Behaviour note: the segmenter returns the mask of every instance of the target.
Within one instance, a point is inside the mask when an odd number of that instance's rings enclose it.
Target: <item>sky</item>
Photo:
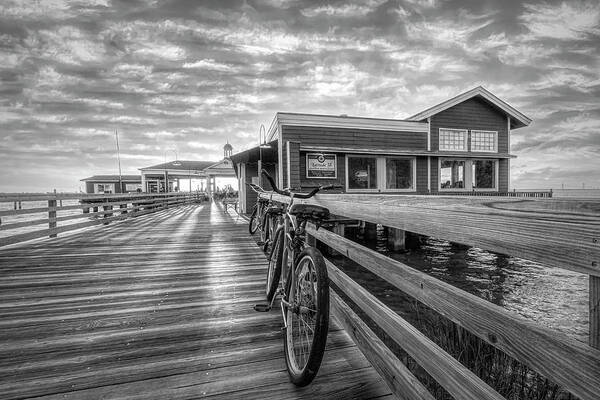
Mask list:
[[[80,179],[97,174],[118,174],[114,130],[118,130],[123,174],[137,174],[139,168],[173,160],[220,160],[227,140],[237,152],[258,145],[260,124],[268,127],[277,111],[391,118],[403,119],[480,84],[533,120],[531,126],[512,131],[511,184],[517,188],[600,188],[600,3],[596,1],[539,2],[462,0],[351,1],[251,0],[243,1],[149,0],[0,0],[0,192],[78,191],[83,185]]]

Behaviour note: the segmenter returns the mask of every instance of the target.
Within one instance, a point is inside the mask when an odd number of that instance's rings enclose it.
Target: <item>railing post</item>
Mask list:
[[[56,228],[57,226],[57,220],[56,222],[57,213],[56,208],[57,204],[57,200],[55,199],[49,199],[48,202],[49,229],[51,230]],[[50,233],[49,238],[57,237],[57,233]]]

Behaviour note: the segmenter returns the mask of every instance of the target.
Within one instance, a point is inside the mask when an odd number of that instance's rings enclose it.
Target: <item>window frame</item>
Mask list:
[[[470,178],[470,184],[473,191],[480,192],[499,192],[499,159],[485,158],[479,158],[477,159],[472,159],[470,163],[470,174],[472,174],[473,168],[473,161],[490,161],[494,162],[494,171],[495,177],[494,175],[495,188],[481,188],[473,187],[474,179],[476,177],[472,176]]]
[[[438,130],[438,151],[455,152],[469,152],[469,145],[468,141],[469,137],[469,130],[460,128],[444,128],[440,127]],[[448,149],[442,148],[442,142],[441,138],[442,134],[442,131],[446,131],[459,132],[464,133],[464,149]]]
[[[101,194],[113,194],[115,193],[116,185],[112,183],[96,183],[95,185],[95,189],[94,193]],[[108,193],[106,190],[107,186],[108,186],[110,190]],[[99,191],[100,187],[102,187],[102,191]]]
[[[471,136],[470,145],[470,151],[473,152],[493,153],[497,153],[498,151],[498,131],[484,130],[473,129],[469,131]],[[494,135],[494,149],[492,150],[484,150],[474,149],[473,146],[473,139],[474,133],[493,133]]]
[[[415,156],[376,155],[364,154],[345,154],[345,182],[346,192],[353,193],[391,193],[416,192],[416,179],[417,175],[416,170],[417,165]],[[349,170],[348,166],[349,162],[349,158],[372,158],[376,160],[376,188],[372,189],[354,189],[349,187]],[[386,160],[389,159],[406,159],[411,161],[412,173],[412,184],[410,188],[404,189],[390,189],[386,188],[387,175]]]
[[[380,182],[378,155],[358,154],[345,154],[345,186],[347,192],[366,192],[375,193],[379,192],[379,180]],[[376,183],[377,187],[373,189],[351,189],[349,186],[349,167],[348,169],[349,162],[349,158],[371,158],[376,160]]]
[[[499,159],[489,158],[477,158],[455,157],[438,157],[438,192],[498,192],[499,190]],[[463,188],[441,188],[441,163],[446,160],[451,161],[464,161],[465,163],[464,179],[465,183]],[[473,187],[474,176],[473,175],[473,161],[494,161],[494,170],[495,178],[494,176],[495,188],[479,188]]]
[[[381,156],[381,168],[383,172],[381,180],[382,186],[381,192],[394,192],[392,193],[401,192],[416,192],[416,157],[404,156]],[[387,181],[387,170],[386,161],[389,159],[395,159],[410,160],[411,162],[412,176],[411,187],[404,189],[389,189],[386,187]]]

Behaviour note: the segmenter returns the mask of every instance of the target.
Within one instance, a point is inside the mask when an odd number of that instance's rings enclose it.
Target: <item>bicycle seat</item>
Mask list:
[[[305,204],[294,204],[289,211],[290,214],[302,219],[314,219],[321,220],[329,218],[330,213],[328,209],[324,207],[315,205]]]

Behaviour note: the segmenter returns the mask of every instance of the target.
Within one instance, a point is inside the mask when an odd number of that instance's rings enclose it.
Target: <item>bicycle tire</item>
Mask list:
[[[287,327],[284,339],[285,357],[290,380],[297,386],[305,386],[311,383],[316,376],[321,364],[326,345],[329,323],[329,285],[327,271],[323,257],[317,249],[312,247],[306,247],[298,256],[294,265],[296,277],[294,287],[289,282],[288,300],[293,305],[286,313]],[[309,328],[312,333],[312,339],[309,335]]]
[[[256,205],[255,205],[253,209],[253,211],[250,217],[249,224],[249,233],[253,236],[258,228],[258,220],[257,215],[258,209]]]
[[[269,254],[269,262],[267,274],[267,280],[266,289],[267,299],[270,303],[277,290],[281,274],[282,266],[282,261],[284,242],[284,233],[283,228],[279,228],[275,233],[273,245]]]

